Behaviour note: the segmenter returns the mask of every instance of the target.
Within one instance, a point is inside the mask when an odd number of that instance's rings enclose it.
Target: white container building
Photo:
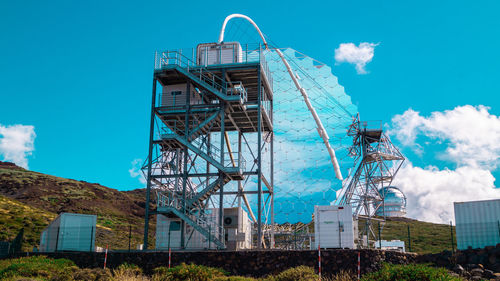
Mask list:
[[[223,217],[225,238],[225,243],[228,250],[250,249],[252,245],[251,223],[246,212],[241,208],[225,208]],[[156,250],[168,250],[169,247],[175,250],[181,249],[181,219],[174,217],[168,217],[164,215],[157,215],[156,238]],[[187,224],[185,224],[186,242],[185,249],[193,250],[200,249],[216,249],[217,246],[210,237],[206,237]],[[219,224],[218,213],[218,208],[206,209],[206,215],[205,220],[207,224],[211,225],[210,232],[216,238],[218,234],[216,229]]]
[[[463,202],[455,202],[454,205],[456,227],[457,247],[460,251],[468,248],[468,247],[477,248],[483,248],[487,246],[494,246],[500,243],[500,199],[495,199],[493,200]]]
[[[97,216],[93,215],[68,213],[61,213],[42,232],[40,242],[40,251],[43,252],[66,251],[95,251],[95,237]]]
[[[315,235],[315,248],[319,246],[322,248],[345,248],[354,249],[354,227],[352,211],[352,207],[349,205],[340,206],[332,205],[330,206],[314,206],[314,213]]]
[[[220,44],[214,43],[205,43],[197,45],[197,64],[206,66],[211,65],[224,64],[239,63],[243,61],[243,52],[241,46],[239,42],[225,42]]]
[[[379,249],[386,250],[390,250],[402,252],[405,252],[405,242],[400,240],[377,240],[379,241],[375,241],[375,247]]]
[[[224,208],[224,226],[225,232],[227,237],[226,242],[227,249],[230,250],[251,249],[252,245],[252,225],[247,213],[241,208],[236,207],[234,208]]]
[[[187,98],[187,83],[177,84],[163,86],[163,91],[161,97],[161,106],[164,107],[185,106]],[[199,92],[197,91],[195,86],[192,83],[190,86],[190,104],[193,105],[202,103],[202,98]]]

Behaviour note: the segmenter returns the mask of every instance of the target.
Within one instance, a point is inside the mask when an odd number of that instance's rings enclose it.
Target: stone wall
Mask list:
[[[318,265],[318,251],[283,251],[279,250],[261,251],[215,251],[193,252],[172,252],[172,267],[183,262],[222,268],[232,274],[237,275],[259,277],[280,272],[289,268],[301,265],[311,266],[317,269]],[[413,254],[375,250],[322,250],[322,272],[326,275],[336,273],[342,270],[357,271],[357,257],[359,251],[360,255],[362,273],[377,271],[384,261],[397,264],[415,263],[417,255]],[[138,265],[148,274],[156,267],[168,265],[168,252],[108,252],[107,267],[113,268],[125,262]],[[87,252],[77,253],[49,253],[44,255],[55,258],[66,258],[72,260],[80,267],[103,267],[104,254]]]
[[[496,247],[492,246],[486,247],[482,249],[471,249],[459,251],[453,254],[449,251],[445,251],[441,253],[435,254],[419,255],[416,262],[429,263],[444,267],[451,268],[458,264],[466,268],[470,268],[474,265],[479,265],[494,272],[500,272],[500,244],[497,244]]]

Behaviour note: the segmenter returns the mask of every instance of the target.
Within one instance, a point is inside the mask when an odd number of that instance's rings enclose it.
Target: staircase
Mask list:
[[[219,190],[221,186],[220,185],[220,178],[218,178],[202,190],[194,195],[193,197],[187,200],[187,208],[193,208],[191,207],[201,206],[204,200],[205,200]],[[224,185],[230,181],[230,178],[226,176],[223,176],[223,185]]]
[[[198,155],[204,159],[219,170],[230,176],[234,176],[241,175],[242,171],[240,167],[242,162],[239,158],[235,166],[229,165],[225,166],[221,161],[220,153],[220,149],[214,146],[208,147],[202,140],[198,139],[190,141],[187,140],[182,136],[175,134],[170,133],[168,134],[161,134],[161,143],[168,147],[180,147],[184,146]]]
[[[240,164],[245,163],[239,158],[233,164],[228,157],[227,161],[228,165],[224,165],[221,161],[221,156],[220,149],[214,146],[207,146],[205,142],[201,138],[193,139],[189,141],[185,137],[174,133],[161,135],[161,142],[163,146],[167,148],[186,147],[192,151],[222,172],[221,177],[216,179],[207,186],[205,181],[199,185],[195,190],[201,190],[191,197],[186,199],[186,212],[193,212],[194,210],[203,208],[203,201],[204,201],[221,189],[221,187],[233,179],[238,179],[243,178],[242,168]],[[190,225],[208,239],[214,242],[220,248],[225,248],[224,243],[218,240],[212,230],[218,228],[219,226],[208,225],[208,223],[194,214],[190,215],[185,214],[183,210],[183,203],[172,200],[172,204],[164,205],[157,209],[163,213],[172,213],[177,216]],[[207,121],[199,125],[200,131],[203,127],[208,125],[211,121]],[[222,186],[221,183],[221,178],[222,176]]]
[[[216,112],[198,124],[198,126],[192,129],[189,133],[189,139],[190,141],[195,139],[199,137],[199,136],[203,134],[207,134],[210,128],[215,121],[215,123],[221,121],[220,114]]]

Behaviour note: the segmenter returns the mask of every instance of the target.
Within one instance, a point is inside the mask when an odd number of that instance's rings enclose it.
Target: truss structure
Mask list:
[[[251,217],[256,229],[258,248],[264,247],[263,223],[273,223],[273,115],[273,89],[271,76],[268,71],[262,46],[258,45],[242,49],[242,57],[232,63],[200,65],[193,50],[175,50],[156,53],[153,84],[149,153],[143,169],[147,179],[146,212],[144,239],[144,248],[148,246],[149,216],[160,214],[181,219],[181,247],[185,247],[192,234],[185,232],[186,226],[206,237],[220,249],[225,249],[227,240],[223,225],[224,207],[235,206],[243,207]],[[218,209],[218,219],[207,215],[207,208]],[[176,93],[169,88],[175,88],[186,94],[172,97]],[[156,202],[156,209],[149,208],[151,202]],[[274,243],[272,234],[269,243]]]
[[[392,143],[390,139],[383,131],[381,122],[360,122],[358,114],[349,128],[348,135],[352,137],[353,141],[352,145],[349,149],[349,154],[354,158],[355,164],[344,184],[341,195],[337,203],[341,205],[351,204],[353,208],[354,216],[358,218],[362,218],[366,219],[366,226],[360,233],[361,237],[365,236],[367,240],[371,237],[375,237],[371,225],[371,220],[378,209],[384,208],[385,188],[389,186],[402,164],[405,158],[401,153]]]

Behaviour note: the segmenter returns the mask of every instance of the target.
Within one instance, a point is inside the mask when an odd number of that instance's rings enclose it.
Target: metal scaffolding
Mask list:
[[[353,208],[354,217],[365,219],[366,225],[364,229],[359,232],[360,236],[366,238],[366,242],[365,246],[368,246],[370,237],[376,237],[371,226],[371,221],[379,209],[384,209],[385,190],[389,187],[392,181],[402,164],[405,158],[397,148],[392,143],[390,139],[383,131],[381,122],[361,122],[358,115],[354,120],[348,131],[348,135],[352,137],[353,143],[349,150],[351,156],[354,157],[355,163],[353,168],[349,174],[349,178],[345,181],[337,204],[342,205],[350,204]]]
[[[269,244],[265,243],[263,228],[264,223],[274,224],[273,205],[274,201],[273,184],[273,81],[265,60],[265,50],[259,46],[242,46],[240,55],[227,62],[220,51],[216,64],[200,60],[200,50],[179,50],[159,52],[155,55],[148,158],[143,169],[147,179],[146,207],[144,237],[144,249],[148,248],[149,220],[151,216],[160,214],[181,219],[181,248],[185,247],[192,234],[185,231],[187,225],[214,243],[218,249],[225,249],[227,240],[224,230],[224,207],[237,205],[246,209],[255,225],[258,238],[256,248],[273,245],[274,233],[270,232]],[[217,208],[219,217],[215,220],[207,219],[207,208]],[[149,209],[152,202],[156,202],[156,209]],[[209,51],[206,46],[204,56]]]

